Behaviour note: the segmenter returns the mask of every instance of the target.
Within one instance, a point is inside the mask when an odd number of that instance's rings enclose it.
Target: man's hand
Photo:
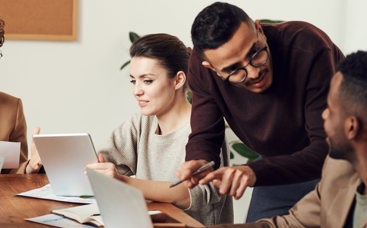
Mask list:
[[[192,188],[194,187],[198,184],[200,179],[202,178],[211,171],[213,170],[209,168],[209,170],[197,175],[193,176],[191,176],[193,172],[205,164],[209,162],[205,160],[192,160],[184,163],[180,166],[176,174],[177,177],[181,180],[186,180],[183,182],[188,188]]]
[[[236,166],[232,167],[223,167],[206,175],[206,176],[199,181],[199,184],[207,184],[212,181],[214,185],[219,189],[219,193],[223,194],[227,194],[232,196],[236,199],[241,198],[243,194],[247,187],[253,187],[256,181],[256,176],[252,169],[248,166]]]
[[[26,168],[26,172],[27,174],[32,173],[38,173],[42,166],[43,165],[41,160],[39,156],[39,154],[34,142],[32,139],[31,152],[31,158]],[[33,130],[33,135],[39,134],[40,133],[40,129],[41,128],[37,127]]]

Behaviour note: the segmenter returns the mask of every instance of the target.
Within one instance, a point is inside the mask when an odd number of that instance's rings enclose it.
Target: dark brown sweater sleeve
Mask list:
[[[192,103],[191,126],[192,132],[189,137],[189,140],[186,147],[186,160],[191,160],[202,159],[215,162],[215,168],[218,168],[220,164],[220,151],[224,138],[224,122],[222,114],[215,101],[210,95],[208,88],[202,89],[202,82],[198,78],[199,74],[200,74],[207,69],[199,68],[197,64],[193,64],[190,69],[188,78],[190,87],[192,91]],[[195,56],[191,61],[196,62],[199,60]]]

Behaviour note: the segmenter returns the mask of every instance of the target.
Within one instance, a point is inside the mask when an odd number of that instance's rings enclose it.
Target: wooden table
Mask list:
[[[67,203],[48,200],[16,196],[16,194],[43,186],[48,183],[47,176],[44,174],[0,174],[0,227],[48,227],[45,225],[25,221],[24,219],[49,214],[52,210],[81,205],[79,204]],[[194,227],[204,227],[203,225],[185,213],[180,209],[168,203],[149,203],[148,206],[149,210],[159,210],[181,223],[154,223],[154,227],[183,227],[187,226]]]

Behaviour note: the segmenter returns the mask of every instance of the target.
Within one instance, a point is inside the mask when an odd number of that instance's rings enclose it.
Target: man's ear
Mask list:
[[[222,77],[220,75],[216,70],[209,62],[204,60],[202,63],[202,65],[206,68],[210,69],[218,75],[216,76]]]
[[[175,89],[177,90],[184,86],[186,81],[186,74],[182,71],[178,71],[180,72],[177,72],[175,80]]]
[[[260,31],[263,32],[260,21],[259,20],[255,20],[255,24],[254,22],[255,25],[255,29]]]
[[[260,35],[264,37],[264,38],[266,42],[266,37],[262,28],[261,24],[259,20],[256,20],[255,23],[255,28],[259,33]]]
[[[357,138],[360,132],[360,129],[361,127],[359,119],[355,116],[348,116],[344,123],[344,129],[346,137],[350,140]]]
[[[202,61],[202,66],[204,66],[206,68],[210,69],[215,72],[216,72],[215,68],[207,61],[203,60],[205,61]]]

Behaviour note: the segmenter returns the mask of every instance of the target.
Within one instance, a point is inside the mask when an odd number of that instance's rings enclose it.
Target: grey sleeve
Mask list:
[[[111,136],[107,145],[104,149],[100,150],[99,153],[102,153],[105,159],[110,162],[114,163],[119,173],[130,176],[136,174],[137,154],[137,145],[139,134],[141,119],[139,114],[136,114],[128,120],[123,123],[112,132]]]
[[[189,190],[190,200],[190,205],[185,211],[195,217],[196,215],[201,217],[203,223],[208,224],[229,223],[233,223],[233,212],[232,197],[225,195],[221,195],[216,187],[211,183],[207,185],[199,185],[194,188]],[[228,166],[229,164],[227,145],[226,142],[224,142],[220,156],[221,156],[221,162],[220,166]]]
[[[189,190],[190,198],[190,206],[185,210],[191,210],[195,211],[197,210],[201,210],[203,206],[217,203],[221,201],[221,196],[218,192],[215,186],[214,187],[211,183],[207,185],[199,185],[194,188]]]

